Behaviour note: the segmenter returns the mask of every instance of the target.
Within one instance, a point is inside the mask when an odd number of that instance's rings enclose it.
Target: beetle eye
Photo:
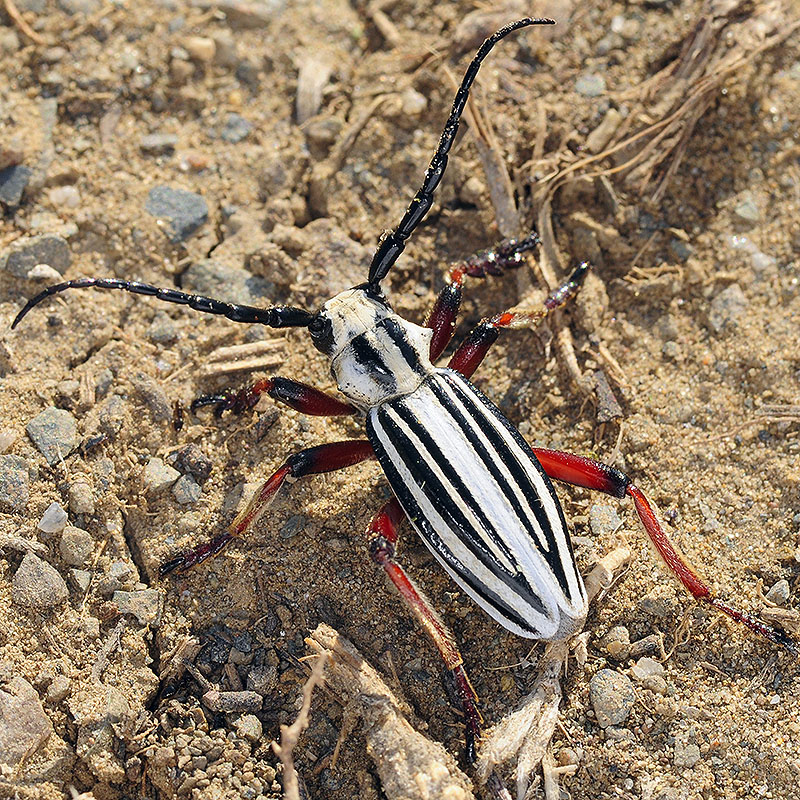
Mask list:
[[[308,326],[314,346],[323,353],[329,354],[333,347],[333,334],[331,321],[327,316],[322,313],[318,313],[311,321]]]

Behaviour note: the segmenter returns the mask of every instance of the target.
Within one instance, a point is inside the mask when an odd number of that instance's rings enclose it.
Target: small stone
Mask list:
[[[253,0],[221,0],[213,5],[224,14],[227,24],[234,28],[243,29],[255,29],[268,27],[286,6],[286,0],[261,0],[257,2]]]
[[[94,551],[94,540],[90,533],[76,526],[68,525],[63,530],[59,546],[59,551],[64,562],[73,567],[83,567]]]
[[[101,0],[58,0],[59,7],[65,12],[70,15],[86,16],[95,12],[100,8]]]
[[[158,589],[146,589],[132,592],[122,591],[114,592],[112,599],[122,614],[132,614],[143,625],[151,625],[156,628],[160,622],[163,601],[162,594]]]
[[[259,693],[257,694],[265,695],[277,686],[278,680],[278,671],[276,666],[269,664],[256,666],[251,669],[247,677],[247,689]]]
[[[46,264],[37,264],[27,273],[26,278],[33,281],[47,282],[60,281],[61,275],[57,270]]]
[[[766,600],[776,605],[781,606],[787,605],[790,595],[790,589],[788,580],[784,579],[781,579],[774,584],[768,591],[765,596]]]
[[[73,568],[69,570],[69,578],[71,583],[77,591],[84,593],[88,590],[92,577],[91,571]]]
[[[649,657],[641,657],[631,669],[631,673],[635,680],[641,682],[651,676],[663,676],[665,670],[661,663]]]
[[[274,284],[262,278],[253,275],[245,269],[229,266],[213,259],[204,259],[193,264],[182,274],[183,290],[207,296],[223,297],[230,302],[251,305],[262,303],[273,294]]]
[[[253,124],[249,121],[237,113],[229,113],[220,132],[220,137],[225,141],[233,144],[238,143],[245,139],[249,135],[253,128]]]
[[[0,460],[0,507],[5,507],[14,511],[20,511],[26,508],[29,500],[29,474],[28,465],[25,459],[15,455],[1,455]]]
[[[47,689],[46,698],[47,702],[51,704],[56,704],[61,702],[69,695],[71,688],[71,682],[69,678],[63,675],[56,675],[53,679]]]
[[[78,187],[66,185],[54,187],[49,190],[48,195],[50,201],[56,209],[60,210],[67,209],[75,209],[79,207],[81,203],[81,196]]]
[[[87,481],[78,479],[71,483],[68,490],[70,511],[75,515],[84,514],[94,514],[95,510],[95,502],[93,492],[91,487]]]
[[[19,206],[25,189],[33,173],[31,168],[21,165],[12,165],[0,170],[0,201],[7,206],[13,208]]]
[[[145,206],[146,211],[165,225],[165,232],[172,243],[179,243],[185,240],[208,220],[208,206],[204,198],[196,193],[161,185],[150,190]]]
[[[744,192],[739,203],[734,208],[734,212],[739,219],[747,223],[752,224],[758,223],[761,219],[761,215],[757,203],[750,192]]]
[[[147,331],[148,338],[155,343],[162,344],[168,344],[174,342],[177,338],[178,334],[178,330],[174,320],[165,312],[157,312]]]
[[[173,418],[173,408],[162,386],[150,376],[141,372],[136,372],[131,377],[131,382],[152,413],[153,420],[157,422],[171,422]]]
[[[590,696],[597,720],[601,728],[622,724],[628,717],[635,701],[635,694],[633,686],[628,677],[610,669],[602,669],[590,679]]]
[[[153,493],[158,493],[164,491],[174,484],[181,476],[179,472],[171,467],[165,464],[161,458],[150,458],[143,471],[143,480],[146,490]]]
[[[189,36],[184,39],[183,46],[192,59],[203,63],[207,63],[213,60],[216,52],[216,45],[214,39],[201,36]]]
[[[594,503],[589,510],[589,523],[593,535],[599,537],[612,535],[622,526],[622,522],[615,508],[609,505],[598,503]]]
[[[48,506],[38,524],[38,529],[45,533],[57,533],[63,530],[67,524],[68,518],[66,511],[57,502],[53,502]]]
[[[24,279],[33,268],[40,264],[46,264],[56,270],[60,275],[64,274],[71,263],[72,257],[68,243],[63,237],[52,234],[42,234],[42,235],[21,237],[13,242],[10,246],[0,257],[0,269],[4,269],[16,277]]]
[[[701,753],[699,747],[695,742],[690,740],[690,734],[683,734],[675,737],[675,741],[673,757],[673,762],[675,766],[681,769],[689,769],[695,766],[701,759]]]
[[[673,341],[666,341],[662,347],[662,353],[664,357],[675,361],[679,360],[681,353],[681,349],[677,342]]]
[[[178,450],[171,454],[168,459],[172,465],[182,473],[191,475],[200,484],[204,483],[209,477],[213,468],[211,460],[205,455],[200,446],[195,443],[191,443]]]
[[[108,393],[109,390],[113,384],[114,380],[114,373],[108,368],[104,368],[101,372],[97,374],[95,381],[95,389],[97,394],[101,397]]]
[[[253,743],[260,741],[263,731],[261,722],[255,715],[247,714],[239,718],[234,725],[237,734],[242,737]]]
[[[472,175],[462,185],[459,190],[459,199],[463,202],[471,205],[478,206],[487,195],[487,188],[485,183],[478,176]]]
[[[56,569],[32,553],[27,553],[23,558],[12,580],[12,601],[20,606],[42,610],[49,610],[64,603],[67,599],[69,594],[67,586],[64,580]]]
[[[32,758],[37,750],[43,746],[53,732],[52,724],[43,709],[36,689],[27,681],[18,675],[13,674],[14,670],[3,664],[3,679],[0,685],[0,763],[11,768],[21,765],[24,760]]]
[[[236,47],[236,39],[232,33],[228,30],[221,30],[213,33],[212,37],[215,44],[215,50],[214,63],[220,66],[228,68],[234,67],[238,63],[239,59]]]
[[[292,538],[300,532],[306,526],[306,518],[302,515],[293,515],[284,523],[279,532],[280,537],[284,539]]]
[[[30,421],[26,427],[28,435],[34,444],[50,465],[54,465],[66,457],[78,445],[77,424],[72,414],[66,410],[49,407]]]
[[[202,493],[202,489],[192,477],[188,475],[183,475],[177,480],[172,489],[172,493],[179,504],[190,504],[196,502],[200,497]]]
[[[19,434],[14,430],[10,428],[3,429],[0,429],[0,453],[4,453],[11,448],[12,445],[17,441]]]
[[[622,116],[618,110],[610,107],[602,121],[588,136],[586,140],[586,149],[590,152],[595,154],[604,150],[616,132],[622,122]]]
[[[154,133],[142,137],[139,143],[140,150],[145,154],[154,155],[161,155],[168,154],[173,152],[178,143],[178,136],[174,134],[164,133]]]
[[[719,333],[728,325],[735,322],[746,310],[748,302],[739,284],[733,283],[717,294],[711,302],[709,314],[709,323],[715,332]]]
[[[614,626],[600,641],[600,645],[602,649],[614,658],[621,661],[628,657],[630,650],[630,635],[628,629],[623,626]]]
[[[401,97],[401,106],[403,114],[409,117],[416,117],[422,114],[427,108],[428,102],[426,97],[411,86],[402,92]]]
[[[585,73],[576,80],[575,87],[576,92],[587,97],[597,97],[606,93],[606,82],[602,75],[591,73]]]

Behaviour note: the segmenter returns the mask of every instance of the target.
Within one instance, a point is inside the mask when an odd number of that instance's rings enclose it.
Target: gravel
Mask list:
[[[253,124],[239,114],[232,112],[227,115],[223,126],[220,132],[220,137],[226,142],[235,144],[240,142],[247,138],[253,128]]]
[[[175,483],[172,489],[172,493],[178,503],[185,505],[194,503],[199,500],[202,493],[202,489],[191,475],[182,475]]]
[[[181,189],[160,185],[150,190],[144,209],[153,216],[166,223],[164,229],[170,241],[177,244],[184,241],[202,226],[208,219],[208,206],[204,198],[199,194]]]
[[[183,273],[182,280],[184,290],[213,297],[229,302],[252,305],[262,303],[273,294],[274,286],[270,281],[254,276],[244,269],[227,265],[212,259],[204,259],[193,264]]]
[[[67,525],[63,530],[59,546],[59,551],[64,562],[73,567],[84,567],[94,551],[94,540],[89,532],[75,526]]]
[[[14,669],[11,665],[4,664],[0,666],[0,763],[9,767],[15,767],[33,756],[47,741],[53,732],[53,728],[49,718],[44,712],[37,692],[29,682],[18,675],[13,674]]]
[[[45,264],[56,270],[60,275],[64,274],[73,261],[69,245],[63,237],[53,234],[41,234],[43,235],[21,237],[12,243],[9,247],[0,257],[0,268],[21,279],[26,279],[33,268],[41,264]]]
[[[58,502],[53,502],[46,509],[38,524],[38,529],[45,533],[57,533],[63,530],[67,523],[68,517],[66,512]]]
[[[26,428],[28,435],[36,447],[45,458],[49,465],[54,465],[67,456],[78,445],[77,423],[73,415],[66,410],[49,407],[42,412],[29,422]]]
[[[575,90],[580,94],[587,97],[598,97],[606,93],[606,82],[602,75],[591,73],[585,73],[577,78],[575,85]]]
[[[30,168],[22,165],[12,165],[0,171],[0,202],[9,207],[16,207],[20,205],[23,194],[33,172]]]
[[[25,459],[15,455],[2,455],[0,459],[0,507],[5,507],[14,511],[21,511],[27,506],[30,494],[28,464]]]
[[[628,717],[635,701],[635,694],[633,686],[628,677],[611,669],[602,669],[590,679],[590,696],[597,720],[601,728],[622,724]]]
[[[143,480],[146,490],[153,493],[159,493],[166,490],[176,482],[181,476],[179,472],[166,464],[159,458],[154,457],[150,458],[143,471]]]
[[[605,504],[597,503],[592,505],[589,511],[589,523],[593,535],[599,537],[608,536],[616,532],[622,525],[622,521],[614,507]]]
[[[774,584],[768,591],[765,596],[766,600],[779,606],[783,606],[787,605],[790,595],[790,587],[787,579],[781,579]]]
[[[718,333],[741,317],[748,305],[748,301],[738,283],[733,283],[717,294],[711,302],[709,313],[709,323],[714,331]]]
[[[117,591],[113,593],[112,600],[122,614],[132,614],[143,625],[149,625],[155,627],[159,626],[163,602],[163,596],[161,591],[157,589],[146,589],[137,591]]]
[[[139,144],[141,151],[146,154],[153,155],[158,155],[169,154],[173,152],[178,143],[178,137],[176,134],[162,133],[154,133],[142,137]]]
[[[43,611],[49,610],[64,603],[67,599],[69,594],[67,586],[64,580],[56,569],[32,553],[27,553],[23,558],[12,580],[12,601],[18,605]]]

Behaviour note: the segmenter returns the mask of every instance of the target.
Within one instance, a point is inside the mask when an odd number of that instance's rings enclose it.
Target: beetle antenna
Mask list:
[[[466,71],[455,97],[449,117],[442,132],[438,146],[425,173],[422,185],[412,200],[399,224],[380,244],[371,263],[368,280],[369,287],[375,290],[404,250],[406,241],[424,218],[433,203],[433,195],[443,176],[448,162],[448,155],[458,130],[460,119],[469,96],[469,92],[483,61],[497,42],[516,30],[533,25],[550,25],[556,22],[551,19],[525,18],[506,25],[484,41]]]
[[[232,321],[246,323],[259,323],[273,328],[292,327],[307,327],[314,314],[299,308],[281,306],[264,308],[228,303],[199,295],[194,295],[170,288],[160,288],[140,282],[106,278],[81,278],[48,287],[28,301],[13,321],[11,328],[15,328],[29,311],[47,297],[74,288],[86,288],[117,289],[148,296],[164,301],[188,306],[193,309],[205,313],[223,316]]]

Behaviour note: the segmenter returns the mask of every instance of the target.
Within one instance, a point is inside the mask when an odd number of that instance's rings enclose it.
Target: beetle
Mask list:
[[[670,570],[696,599],[702,600],[797,655],[797,646],[786,634],[721,601],[670,542],[646,496],[619,469],[585,457],[528,445],[513,425],[469,380],[502,330],[533,326],[574,297],[589,267],[584,261],[539,309],[506,311],[481,321],[455,351],[445,368],[434,366],[453,336],[465,279],[499,275],[518,266],[541,243],[536,232],[518,240],[509,240],[452,268],[424,326],[407,321],[393,311],[381,285],[433,203],[434,192],[441,181],[471,87],[484,59],[498,41],[520,28],[554,21],[526,18],[503,27],[486,40],[469,63],[422,184],[397,227],[382,240],[372,260],[366,282],[332,297],[317,313],[286,305],[259,309],[118,278],[81,278],[49,287],[28,301],[13,321],[12,328],[43,299],[71,288],[115,289],[153,297],[242,323],[307,328],[314,346],[330,359],[331,373],[345,401],[283,376],[263,379],[244,389],[198,398],[192,409],[213,404],[217,413],[247,411],[265,394],[306,414],[330,416],[355,414],[365,418],[366,439],[321,444],[291,455],[262,486],[226,532],[162,565],[161,574],[189,569],[216,554],[254,525],[281,487],[301,477],[333,471],[376,457],[395,496],[376,513],[368,527],[370,555],[384,570],[425,631],[431,637],[453,677],[465,717],[467,756],[472,761],[481,723],[478,702],[452,634],[396,559],[399,523],[406,517],[440,564],[460,588],[501,625],[519,636],[546,641],[566,639],[581,629],[587,613],[586,592],[575,562],[566,521],[551,481],[558,480],[632,500],[646,532]]]

